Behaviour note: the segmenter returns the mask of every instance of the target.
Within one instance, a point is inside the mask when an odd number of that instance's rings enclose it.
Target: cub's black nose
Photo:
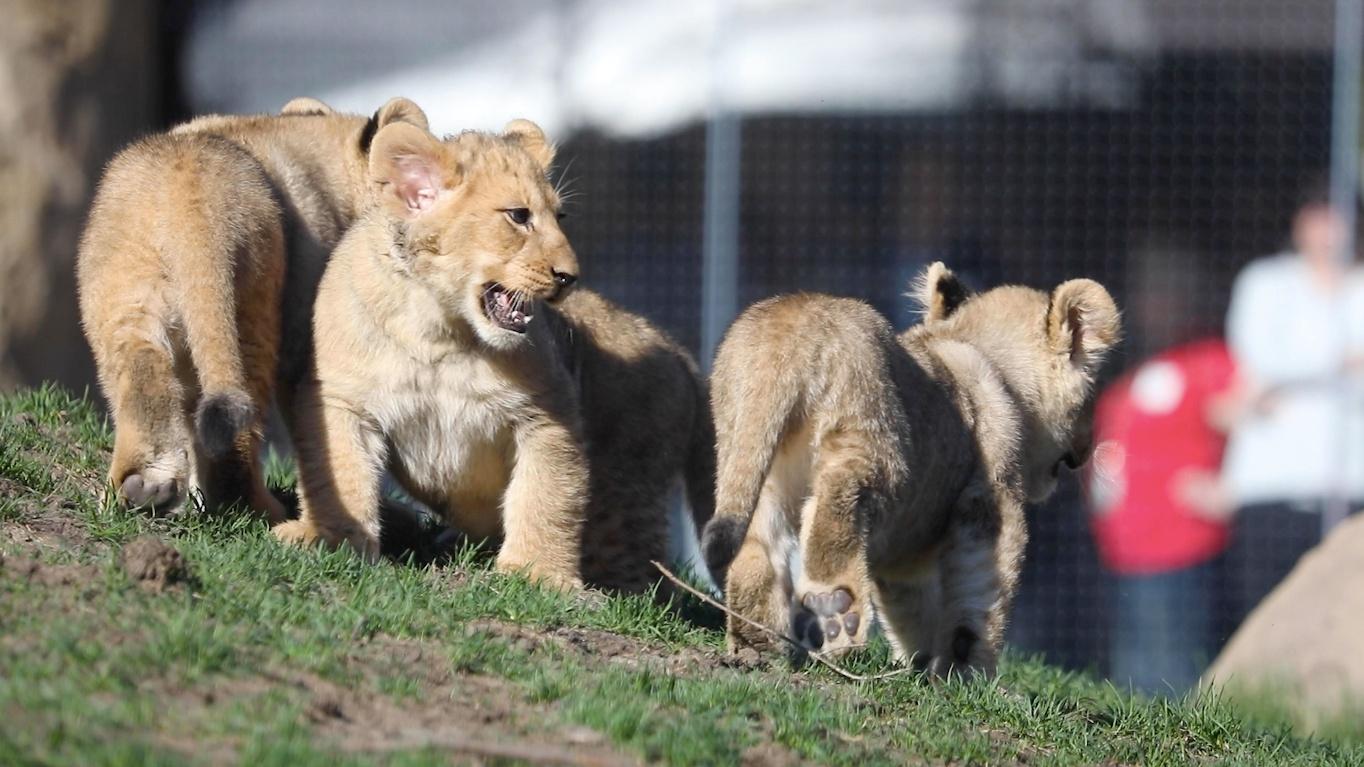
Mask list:
[[[551,272],[555,283],[562,288],[566,288],[574,284],[578,279],[577,275],[559,271],[552,268]]]

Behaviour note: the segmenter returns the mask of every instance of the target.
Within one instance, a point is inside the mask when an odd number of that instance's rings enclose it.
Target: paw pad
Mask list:
[[[180,502],[180,484],[174,479],[167,479],[160,481],[146,480],[142,474],[134,473],[127,476],[120,485],[119,494],[129,508],[149,508],[162,511]]]
[[[862,617],[854,608],[855,601],[851,592],[845,588],[837,587],[827,591],[816,591],[808,593],[799,601],[801,609],[797,611],[793,621],[795,637],[805,645],[807,649],[833,651],[849,648],[860,643],[858,637],[859,631],[863,626]]]

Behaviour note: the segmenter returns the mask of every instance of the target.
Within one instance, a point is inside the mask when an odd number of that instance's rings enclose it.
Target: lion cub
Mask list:
[[[686,474],[699,527],[709,515],[713,476],[712,436],[703,387],[687,354],[642,320],[587,292],[569,293],[578,279],[578,261],[557,221],[560,201],[545,176],[554,152],[537,125],[518,119],[499,136],[469,132],[441,141],[419,127],[397,123],[378,131],[371,150],[370,173],[381,188],[376,209],[358,221],[336,249],[322,282],[316,304],[314,372],[299,395],[301,428],[296,434],[302,493],[301,518],[274,528],[282,541],[350,545],[371,559],[378,554],[380,474],[388,467],[410,494],[444,514],[451,525],[477,538],[502,539],[496,565],[566,588],[595,585],[638,592],[657,579],[648,561],[665,556],[668,497],[679,476]]]
[[[284,519],[283,509],[265,487],[258,461],[263,420],[274,390],[277,368],[288,371],[306,342],[311,295],[326,255],[363,204],[367,188],[364,159],[373,132],[394,120],[426,125],[424,113],[407,99],[393,99],[370,118],[337,114],[314,99],[295,99],[277,116],[203,117],[133,144],[114,158],[104,174],[79,247],[77,277],[82,322],[115,423],[115,447],[108,478],[126,505],[168,508],[181,504],[191,486],[199,487],[209,508],[241,499],[274,522]],[[280,367],[281,332],[288,355]]]
[[[774,298],[751,307],[732,326],[718,352],[711,384],[718,443],[717,509],[703,536],[703,552],[734,610],[758,622],[794,635],[809,649],[842,650],[865,642],[872,615],[878,615],[900,659],[926,665],[937,675],[955,669],[993,673],[1026,542],[1023,505],[1050,495],[1062,464],[1075,468],[1089,456],[1092,389],[1096,372],[1121,333],[1118,310],[1105,288],[1090,280],[1071,280],[1046,293],[1012,285],[973,295],[939,262],[928,269],[918,290],[925,321],[896,337],[884,319],[861,301],[809,294]],[[761,633],[731,618],[730,648],[769,643]]]

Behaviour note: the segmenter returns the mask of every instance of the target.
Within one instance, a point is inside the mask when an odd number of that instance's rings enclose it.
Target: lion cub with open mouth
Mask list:
[[[687,354],[644,321],[583,290],[568,295],[578,277],[578,261],[558,223],[560,200],[545,176],[554,152],[537,125],[517,119],[500,136],[469,132],[442,141],[417,126],[396,123],[377,132],[370,153],[370,175],[379,185],[376,208],[356,223],[338,247],[324,275],[315,308],[314,376],[300,391],[298,448],[302,497],[301,518],[273,528],[282,541],[350,545],[371,559],[379,554],[379,479],[387,467],[413,496],[443,513],[450,524],[475,538],[502,539],[496,566],[562,587],[598,586],[638,592],[657,579],[648,561],[666,556],[668,498],[679,477],[685,476],[699,527],[709,515],[713,478],[713,444],[704,389]]]
[[[1077,467],[1090,455],[1093,381],[1105,355],[1121,334],[1118,310],[1105,288],[1090,280],[1071,280],[1048,293],[1012,285],[973,295],[939,262],[928,269],[919,288],[925,321],[895,337],[886,320],[861,301],[808,294],[777,298],[754,305],[735,322],[718,351],[711,385],[718,444],[717,508],[702,541],[708,566],[724,585],[730,608],[762,624],[794,635],[807,650],[838,651],[865,643],[873,613],[880,619],[898,656],[944,675],[953,669],[993,673],[1025,546],[1024,503],[1045,499],[1054,489],[1061,465]],[[763,634],[732,618],[729,627],[730,648],[771,644]]]

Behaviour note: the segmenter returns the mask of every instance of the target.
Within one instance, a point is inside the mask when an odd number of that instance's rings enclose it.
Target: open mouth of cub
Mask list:
[[[502,329],[518,333],[524,333],[533,317],[531,310],[532,301],[521,294],[509,291],[499,284],[494,282],[485,286],[483,293],[483,308],[486,316],[494,325]]]

